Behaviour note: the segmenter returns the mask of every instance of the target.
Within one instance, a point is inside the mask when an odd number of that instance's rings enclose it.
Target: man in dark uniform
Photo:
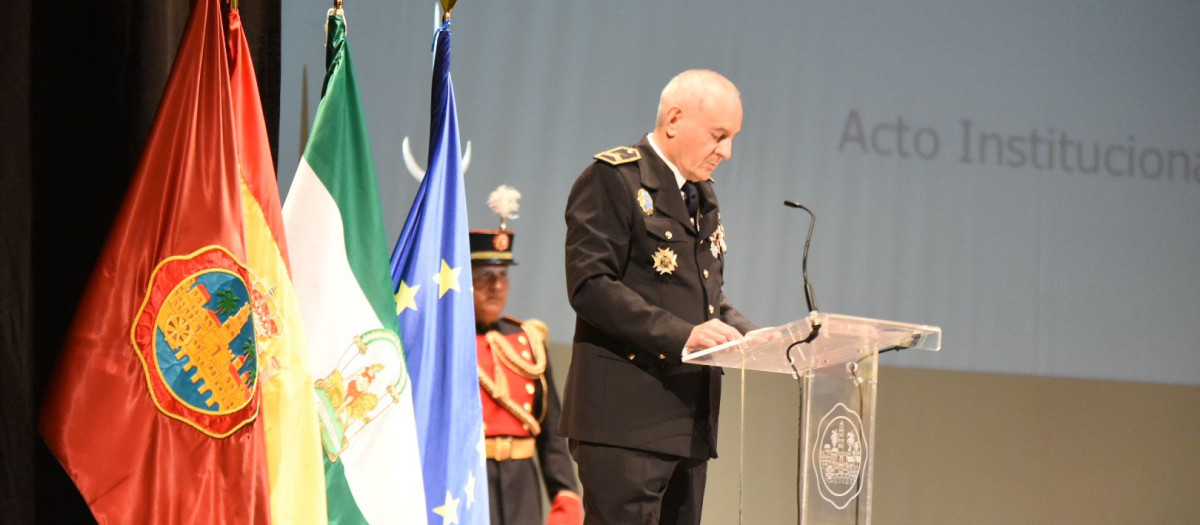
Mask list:
[[[742,109],[736,86],[718,73],[693,69],[676,76],[662,91],[655,128],[638,145],[605,151],[579,176],[569,195],[566,211],[567,234],[565,243],[567,292],[577,316],[572,362],[566,384],[561,430],[579,467],[587,523],[699,523],[709,457],[715,457],[721,369],[681,363],[682,354],[737,339],[755,327],[734,308],[722,291],[726,239],[710,175],[720,162],[731,157],[732,139],[741,129]]]
[[[477,337],[477,353],[483,412],[492,525],[522,525],[543,523],[539,477],[544,483],[552,506],[546,523],[550,525],[577,525],[582,522],[582,508],[573,467],[564,439],[556,434],[560,413],[560,405],[546,354],[547,326],[538,320],[521,321],[503,315],[509,292],[508,267],[514,263],[512,251],[513,232],[503,230],[471,231],[470,237]],[[540,476],[534,459],[535,453],[541,468]]]

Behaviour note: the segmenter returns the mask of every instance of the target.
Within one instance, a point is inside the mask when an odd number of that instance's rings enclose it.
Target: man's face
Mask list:
[[[509,290],[508,266],[499,264],[473,264],[472,269],[474,304],[476,322],[487,325],[497,322],[500,318],[506,306]]]
[[[737,96],[731,93],[714,95],[699,103],[680,109],[673,122],[676,133],[672,140],[674,154],[672,160],[686,180],[700,182],[709,180],[713,172],[722,161],[731,158],[733,139],[740,131],[742,120],[742,106]]]

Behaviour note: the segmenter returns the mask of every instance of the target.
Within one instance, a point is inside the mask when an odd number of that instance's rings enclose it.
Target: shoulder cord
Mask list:
[[[496,383],[486,374],[480,368],[479,375],[480,387],[501,406],[519,420],[529,431],[531,435],[536,436],[541,433],[541,427],[539,420],[519,406],[505,393],[499,395]]]
[[[485,337],[492,351],[493,356],[525,378],[536,379],[544,373],[546,366],[546,358],[544,344],[544,337],[537,330],[530,326],[534,322],[530,321],[521,325],[528,340],[532,359],[528,361],[518,354],[506,337],[494,330],[486,333]]]

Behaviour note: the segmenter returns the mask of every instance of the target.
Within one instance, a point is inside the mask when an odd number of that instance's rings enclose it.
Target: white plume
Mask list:
[[[490,209],[495,213],[500,216],[503,229],[507,219],[515,219],[519,217],[517,213],[519,209],[519,200],[521,196],[520,192],[508,185],[500,185],[497,189],[490,193],[487,203]]]

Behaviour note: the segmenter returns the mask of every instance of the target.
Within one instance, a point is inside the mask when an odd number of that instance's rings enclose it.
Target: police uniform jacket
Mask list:
[[[745,333],[755,327],[722,294],[725,241],[718,200],[710,183],[699,183],[699,216],[694,226],[672,171],[645,139],[634,147],[618,148],[596,155],[597,160],[581,173],[569,195],[565,216],[567,226],[565,267],[569,301],[577,315],[572,361],[565,387],[561,431],[566,438],[695,458],[715,457],[721,369],[681,363],[681,352],[694,326],[716,317]]]

